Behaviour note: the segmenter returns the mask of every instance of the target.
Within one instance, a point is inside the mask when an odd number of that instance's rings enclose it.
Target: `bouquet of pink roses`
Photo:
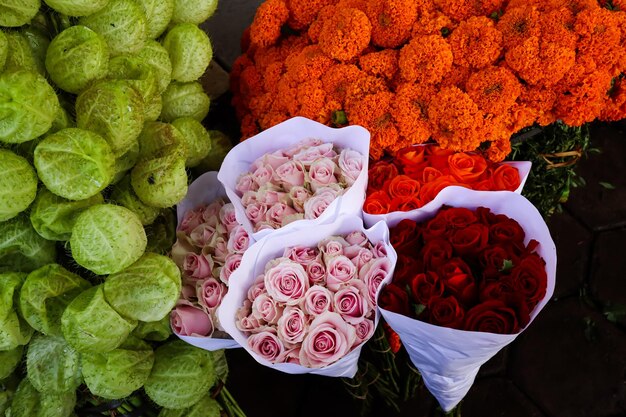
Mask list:
[[[239,347],[222,328],[217,317],[217,310],[228,289],[230,275],[239,267],[244,251],[251,245],[251,240],[246,232],[236,219],[234,206],[221,196],[224,192],[216,178],[216,172],[205,174],[190,186],[190,194],[199,201],[190,201],[191,195],[178,205],[179,223],[177,227],[177,239],[172,248],[170,255],[182,272],[182,288],[180,298],[170,315],[171,326],[175,334],[194,345],[211,350],[228,347]],[[212,338],[216,341],[203,340],[199,338]],[[222,342],[216,340],[225,338],[230,340]],[[208,199],[212,202],[203,202]]]
[[[361,219],[340,217],[334,223],[322,225],[304,234],[295,231],[271,235],[249,249],[244,256],[240,269],[234,273],[238,282],[225,299],[219,314],[225,329],[261,363],[291,373],[304,373],[324,367],[327,376],[347,376],[355,374],[360,348],[373,335],[379,317],[376,302],[378,291],[384,281],[390,279],[395,265],[395,253],[389,253],[388,230],[383,222],[368,230],[363,229]]]

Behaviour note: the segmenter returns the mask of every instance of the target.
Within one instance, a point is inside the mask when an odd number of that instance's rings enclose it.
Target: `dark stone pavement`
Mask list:
[[[577,169],[588,185],[573,190],[563,212],[548,218],[548,225],[557,247],[558,258],[556,290],[553,298],[529,328],[483,366],[475,382],[459,408],[462,417],[626,417],[626,267],[626,122],[592,125],[592,146],[600,149],[602,154],[588,154],[578,164]],[[259,365],[242,348],[227,351],[231,373],[227,386],[248,417],[358,417],[359,401],[351,397],[340,379],[310,375],[287,375]],[[227,69],[238,54],[239,36],[252,19],[260,0],[231,0],[220,3],[216,15],[204,26],[214,43],[217,62]],[[429,392],[422,386],[411,400],[401,404],[400,413],[377,406],[370,416],[439,417],[443,415]],[[217,99],[213,128],[232,129],[233,115]]]

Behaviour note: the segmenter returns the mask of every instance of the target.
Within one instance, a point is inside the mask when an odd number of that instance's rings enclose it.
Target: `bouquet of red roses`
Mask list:
[[[390,241],[398,257],[393,279],[379,293],[379,308],[384,319],[399,336],[413,363],[421,373],[426,386],[445,411],[451,411],[468,392],[481,365],[514,340],[532,321],[546,304],[553,293],[556,268],[556,249],[542,215],[525,197],[510,191],[476,191],[453,186],[443,190],[437,198],[437,206],[424,211],[405,213],[405,218],[390,223]]]

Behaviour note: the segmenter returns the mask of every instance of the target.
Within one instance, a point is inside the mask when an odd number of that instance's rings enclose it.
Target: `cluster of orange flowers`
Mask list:
[[[510,136],[522,128],[536,124],[544,126],[560,120],[573,127],[595,120],[620,120],[626,116],[626,82],[622,79],[626,66],[626,10],[626,1],[559,0],[266,0],[258,9],[253,22],[242,38],[242,53],[231,70],[231,88],[244,139],[294,116],[303,116],[328,125],[358,124],[367,128],[372,135],[370,156],[375,160],[409,145],[435,141],[443,148],[458,151],[471,151],[488,146],[486,154],[492,161],[501,161],[510,153]]]

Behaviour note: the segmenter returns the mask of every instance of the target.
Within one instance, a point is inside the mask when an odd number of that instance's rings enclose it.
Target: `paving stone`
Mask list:
[[[461,403],[460,409],[462,417],[543,417],[545,416],[523,393],[519,391],[511,381],[504,378],[493,377],[495,378],[486,378],[475,382],[475,383]]]
[[[607,417],[617,415],[626,415],[626,343],[626,335],[605,319],[602,315],[576,299],[567,299],[548,304],[535,320],[510,346],[510,379],[550,417]]]
[[[593,296],[604,302],[618,303],[626,305],[626,279],[624,279],[624,272],[626,269],[626,258],[623,250],[617,251],[618,248],[626,248],[626,228],[617,230],[607,231],[599,234],[595,243],[590,280],[590,288]]]
[[[593,234],[589,231],[567,212],[559,213],[551,216],[547,223],[551,234],[557,249],[557,274],[556,285],[553,297],[557,299],[567,296],[577,294],[584,280],[588,264],[589,250]]]
[[[626,166],[626,136],[623,123],[607,124],[609,123],[593,124],[591,131],[591,146],[599,148],[603,153],[599,155],[591,154],[579,161],[577,171],[588,184],[582,188],[573,188],[566,206],[573,214],[590,228],[595,230],[610,228],[621,225],[626,225],[626,177],[623,173]],[[612,184],[616,189],[608,189],[602,186],[601,182]]]

